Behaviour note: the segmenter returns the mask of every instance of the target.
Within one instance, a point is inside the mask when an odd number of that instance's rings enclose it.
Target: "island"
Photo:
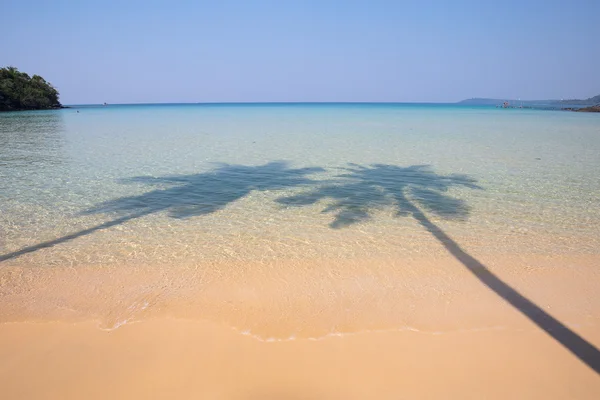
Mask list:
[[[509,108],[530,108],[543,109],[558,110],[582,112],[600,112],[600,95],[599,95],[585,99],[551,100],[513,100],[486,98],[473,98],[460,101],[457,104],[470,105],[495,105],[496,107]]]
[[[561,100],[560,102],[561,104],[578,105],[589,106],[593,106],[597,107],[600,106],[600,95],[596,95],[598,96],[591,97],[587,99],[575,99]]]
[[[600,112],[600,102],[599,104],[592,106],[576,109],[573,111],[582,112]]]
[[[567,104],[570,106],[576,106],[572,107],[563,108],[563,110],[581,112],[600,112],[600,95],[599,95],[586,99],[580,100],[582,99],[577,99],[561,100],[560,103],[563,104]]]
[[[39,75],[30,76],[26,73],[20,71],[14,67],[10,66],[8,67],[0,68],[0,111],[11,111],[34,110],[55,109],[63,107],[59,101],[59,93],[52,85]]]

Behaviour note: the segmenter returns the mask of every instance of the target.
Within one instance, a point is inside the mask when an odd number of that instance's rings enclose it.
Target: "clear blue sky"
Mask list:
[[[59,89],[63,104],[159,102],[302,101],[420,101],[443,102],[475,97],[537,99],[554,98],[586,98],[600,93],[600,0],[507,0],[333,1],[323,0],[291,1],[215,0],[211,1],[57,0],[0,0],[2,35],[0,42],[0,66],[13,65],[26,72],[42,75]]]

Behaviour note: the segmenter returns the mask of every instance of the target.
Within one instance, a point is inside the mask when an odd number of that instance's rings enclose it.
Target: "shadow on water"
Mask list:
[[[56,245],[148,215],[163,212],[174,218],[185,218],[213,213],[255,191],[274,190],[294,187],[313,186],[307,193],[277,199],[278,203],[288,206],[301,206],[314,204],[320,201],[330,201],[323,212],[334,214],[330,228],[338,229],[369,220],[374,210],[390,207],[395,208],[397,217],[412,217],[437,240],[480,281],[538,326],[596,372],[600,374],[600,352],[591,344],[533,303],[492,273],[488,268],[466,252],[449,236],[426,216],[426,212],[447,219],[466,219],[470,210],[466,203],[447,194],[448,190],[454,187],[480,189],[475,180],[465,175],[438,175],[427,166],[420,165],[407,167],[377,164],[369,167],[352,164],[333,182],[317,182],[308,178],[310,174],[324,170],[320,168],[291,169],[285,162],[272,162],[260,166],[222,165],[212,171],[198,174],[160,177],[138,177],[127,179],[122,183],[156,185],[155,189],[140,195],[120,198],[106,202],[87,210],[82,214],[115,213],[118,217],[107,222],[52,240],[40,243],[0,256],[0,262]]]
[[[338,229],[371,219],[372,211],[386,207],[393,207],[396,211],[396,216],[412,217],[444,246],[446,250],[467,268],[476,278],[558,342],[589,367],[600,375],[600,351],[590,343],[539,307],[503,281],[480,262],[461,248],[453,239],[427,217],[426,212],[448,219],[465,219],[469,213],[469,208],[463,200],[448,196],[447,191],[453,187],[465,187],[473,189],[480,189],[475,180],[465,175],[440,175],[435,173],[427,166],[416,166],[404,167],[378,164],[368,167],[353,164],[338,176],[339,182],[322,186],[302,194],[278,199],[278,203],[289,206],[301,206],[314,204],[320,201],[326,201],[330,203],[322,212],[333,214],[333,220],[330,224],[331,228]]]
[[[0,262],[15,258],[41,249],[50,247],[151,214],[166,212],[171,218],[184,218],[209,214],[222,209],[229,204],[241,199],[253,191],[274,190],[305,185],[313,182],[307,175],[323,170],[319,168],[308,168],[292,169],[284,162],[272,162],[259,166],[248,166],[223,164],[210,172],[188,175],[157,177],[136,177],[124,180],[121,183],[130,184],[138,183],[157,186],[156,189],[137,196],[124,197],[102,203],[82,213],[86,215],[104,213],[115,213],[119,218],[58,238],[37,244],[0,256]]]

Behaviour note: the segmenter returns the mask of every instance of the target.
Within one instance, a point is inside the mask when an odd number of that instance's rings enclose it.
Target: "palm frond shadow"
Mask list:
[[[337,229],[369,220],[374,210],[389,207],[396,208],[396,216],[410,216],[414,210],[415,204],[441,217],[449,219],[466,219],[470,210],[465,201],[447,195],[446,193],[450,188],[460,186],[475,189],[480,189],[475,180],[465,175],[456,174],[444,176],[436,174],[428,165],[418,165],[407,167],[378,164],[368,167],[350,163],[350,167],[344,169],[344,173],[337,175],[338,181],[298,195],[281,198],[277,202],[289,206],[298,206],[314,204],[325,199],[331,203],[321,212],[334,214],[334,218],[329,227]]]
[[[100,204],[82,213],[85,214],[112,213],[130,215],[146,215],[165,211],[172,218],[182,219],[209,214],[221,210],[227,205],[243,198],[253,191],[275,190],[304,185],[314,182],[307,175],[322,171],[322,168],[303,168],[295,169],[289,168],[287,162],[277,161],[258,166],[219,164],[217,168],[209,172],[189,175],[181,175],[158,177],[141,176],[120,180],[124,184],[141,184],[159,187],[140,195],[117,198]]]
[[[427,165],[403,167],[393,165],[377,164],[369,166],[351,164],[343,173],[339,174],[337,182],[327,184],[297,195],[284,197],[277,200],[281,205],[298,207],[324,202],[329,203],[321,212],[333,214],[333,220],[329,226],[333,229],[339,229],[370,220],[374,211],[387,207],[393,207],[397,217],[411,217],[443,245],[447,251],[466,267],[478,280],[511,305],[598,374],[600,374],[600,351],[589,342],[514,289],[467,252],[437,225],[428,218],[426,212],[442,218],[463,220],[468,217],[470,209],[466,202],[448,195],[449,188],[460,187],[481,190],[474,179],[464,175],[438,175]]]
[[[0,256],[0,262],[15,258],[45,248],[52,247],[59,244],[148,215],[164,212],[171,217],[180,219],[209,214],[221,210],[229,204],[244,198],[253,191],[275,190],[306,185],[314,182],[308,175],[324,170],[320,168],[290,168],[286,162],[278,161],[256,166],[221,164],[212,171],[197,174],[156,177],[141,176],[122,180],[122,184],[142,184],[158,187],[140,195],[122,197],[102,203],[81,213],[83,215],[102,214],[107,213],[117,215],[114,219],[92,227],[51,240],[43,242]]]

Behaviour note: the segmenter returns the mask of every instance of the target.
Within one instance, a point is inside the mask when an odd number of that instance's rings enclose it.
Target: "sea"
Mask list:
[[[369,260],[437,260],[449,256],[423,222],[424,218],[470,253],[493,258],[508,255],[597,255],[600,251],[600,115],[551,110],[516,109],[450,104],[332,103],[229,103],[225,104],[150,104],[73,106],[60,110],[0,113],[0,270],[21,271],[2,281],[0,296],[21,300],[30,286],[68,268],[74,277],[97,272],[94,290],[77,281],[86,291],[81,297],[117,296],[123,309],[145,310],[153,305],[153,299],[175,298],[184,303],[189,293],[181,287],[200,287],[205,282],[247,282],[235,295],[246,304],[261,297],[259,282],[269,281],[284,293],[311,293],[309,280],[321,273],[334,279],[341,265],[352,269],[328,289],[330,297],[360,289],[375,278],[385,281],[385,269],[365,271],[361,266]],[[67,292],[51,297],[45,305],[38,299],[19,311],[38,316],[61,307],[74,315],[95,314],[98,308],[71,302]],[[124,274],[143,268],[154,270],[154,278],[102,292],[104,272],[128,282]],[[203,270],[202,276],[175,284],[169,270]],[[295,269],[302,272],[293,282],[286,278]],[[118,291],[138,300],[129,304]],[[108,327],[125,320],[120,313]],[[228,291],[224,284],[215,286],[221,294]],[[0,316],[7,320],[13,318],[6,312]]]

